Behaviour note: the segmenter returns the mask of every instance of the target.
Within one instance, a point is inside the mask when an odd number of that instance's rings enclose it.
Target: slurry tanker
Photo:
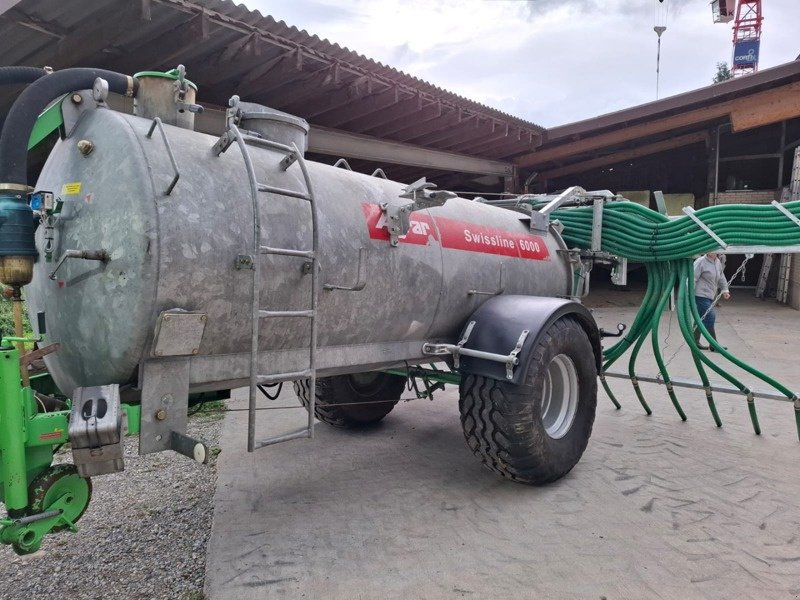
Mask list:
[[[75,529],[92,496],[90,478],[123,470],[123,436],[138,435],[140,454],[171,450],[205,463],[209,448],[186,434],[188,405],[196,398],[217,397],[236,387],[249,387],[248,450],[313,435],[315,420],[341,427],[358,427],[379,421],[393,409],[409,381],[422,397],[447,384],[459,385],[461,419],[468,446],[489,469],[516,482],[542,485],[562,477],[578,462],[588,443],[595,414],[598,374],[603,385],[608,364],[655,329],[669,293],[679,283],[683,300],[689,293],[683,254],[642,257],[624,227],[645,237],[673,227],[670,221],[637,213],[613,195],[571,188],[559,194],[493,202],[465,199],[421,180],[408,185],[305,160],[308,123],[297,117],[232,97],[221,136],[195,132],[196,90],[182,69],[126,75],[81,67],[51,73],[29,67],[2,67],[0,84],[27,84],[6,117],[0,138],[0,277],[12,297],[18,330],[2,339],[0,370],[0,495],[8,514],[0,522],[0,539],[22,554],[37,551],[47,533]],[[600,260],[617,264],[626,256],[647,262],[652,281],[641,313],[623,338],[604,354],[596,321],[579,301],[590,265]],[[309,416],[304,428],[267,438],[258,435],[255,416],[260,392],[290,381]],[[691,221],[685,234],[699,242],[693,252],[720,245]],[[110,109],[109,94],[133,97],[133,115]],[[688,341],[693,341],[691,307],[681,300],[681,324]],[[28,148],[50,151],[41,169],[28,168]],[[55,448],[69,442],[73,463],[52,465]],[[23,288],[33,333],[25,338],[22,326]],[[28,364],[43,359],[49,374],[29,377]],[[799,227],[777,210],[768,216],[781,226]],[[598,213],[607,215],[599,237],[595,226]],[[797,206],[782,205],[796,220]],[[711,406],[711,385],[703,379]]]

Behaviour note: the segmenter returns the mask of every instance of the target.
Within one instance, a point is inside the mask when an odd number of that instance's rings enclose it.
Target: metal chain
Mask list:
[[[730,279],[726,279],[728,287],[735,280],[739,273],[744,271],[747,263],[752,257],[754,255],[746,254],[743,262]],[[677,348],[675,351],[665,363],[664,365],[665,369],[673,360],[686,344],[685,339]],[[703,321],[710,312],[722,296],[724,292],[720,292],[713,301],[711,305],[701,317],[700,321]],[[660,372],[657,378],[661,378]]]
[[[747,263],[753,255],[747,253],[744,260],[740,266],[730,279],[726,280],[727,286],[729,287],[739,274],[739,273],[744,271]],[[720,292],[714,299],[711,305],[705,312],[701,317],[701,321],[706,317],[724,294],[726,292]]]

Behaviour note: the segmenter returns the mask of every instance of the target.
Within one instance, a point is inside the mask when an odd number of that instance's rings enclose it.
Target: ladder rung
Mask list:
[[[300,438],[311,438],[311,433],[309,428],[304,428],[299,430],[285,434],[261,440],[255,443],[255,448],[258,448]]]
[[[267,254],[280,255],[313,259],[315,255],[314,250],[299,250],[264,246],[260,246],[260,252],[263,254]]]
[[[282,151],[285,153],[290,153],[295,152],[293,148],[285,144],[271,140],[250,135],[242,134],[242,138],[246,143],[250,143],[254,145],[260,146]]]
[[[285,310],[281,311],[269,310],[259,310],[259,318],[293,317],[312,318],[315,314],[315,310]]]
[[[312,198],[308,194],[301,192],[278,187],[260,183],[257,184],[258,191],[272,193],[285,196],[301,199],[308,201],[312,201]]]
[[[257,380],[258,384],[262,385],[264,384],[298,380],[310,378],[312,375],[312,369],[307,369],[296,372],[290,372],[267,375],[260,375]]]

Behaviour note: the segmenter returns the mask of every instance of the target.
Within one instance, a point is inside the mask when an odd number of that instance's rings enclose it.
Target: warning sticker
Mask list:
[[[80,194],[81,190],[81,182],[73,182],[69,183],[64,183],[61,191],[61,195],[71,195]]]

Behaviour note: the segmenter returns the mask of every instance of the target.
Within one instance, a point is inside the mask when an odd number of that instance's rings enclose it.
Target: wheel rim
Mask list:
[[[574,421],[578,406],[579,387],[577,370],[571,358],[565,354],[559,354],[552,359],[548,366],[544,382],[541,413],[543,426],[548,436],[554,439],[560,439],[569,431]]]
[[[372,371],[374,372],[369,372],[350,374],[348,378],[351,388],[358,393],[367,394],[372,393],[379,388],[382,382],[381,372]]]

